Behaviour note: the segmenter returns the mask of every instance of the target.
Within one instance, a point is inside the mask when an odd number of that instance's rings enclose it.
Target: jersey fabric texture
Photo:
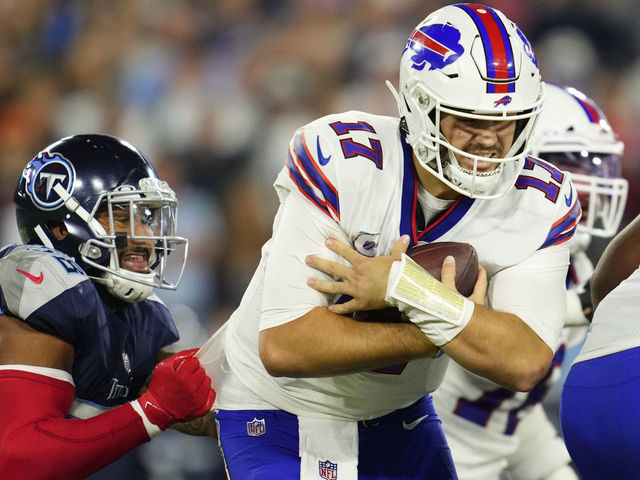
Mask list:
[[[216,405],[220,410],[279,409],[298,416],[356,421],[375,419],[412,404],[439,385],[449,362],[447,356],[419,360],[374,371],[322,378],[272,378],[264,368],[258,354],[259,331],[297,319],[315,307],[328,305],[342,300],[316,291],[305,285],[308,278],[321,275],[304,263],[305,256],[312,254],[344,262],[324,246],[325,238],[332,237],[349,244],[365,256],[386,255],[401,235],[409,234],[412,246],[419,242],[456,241],[473,243],[490,281],[488,296],[491,308],[515,313],[532,328],[551,349],[556,348],[564,317],[565,300],[564,285],[569,256],[568,245],[580,216],[580,204],[567,176],[542,160],[527,158],[522,175],[503,198],[487,201],[461,197],[436,212],[429,206],[440,202],[419,202],[418,197],[430,196],[418,183],[411,150],[401,135],[398,119],[354,111],[323,117],[298,130],[291,141],[287,163],[274,184],[282,204],[275,218],[272,238],[263,246],[262,259],[237,311],[230,317],[223,343],[227,367],[219,384]]]

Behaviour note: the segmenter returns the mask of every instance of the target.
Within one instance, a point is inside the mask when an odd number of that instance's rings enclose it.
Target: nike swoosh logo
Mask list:
[[[570,192],[568,198],[566,194],[564,195],[566,206],[570,207],[572,203],[573,193],[573,189],[571,183],[570,186]]]
[[[408,430],[412,430],[416,427],[425,419],[429,416],[428,414],[423,416],[422,416],[410,423],[406,423],[403,419],[402,425],[404,429]]]
[[[330,160],[331,158],[331,154],[327,157],[324,156],[321,150],[320,144],[319,137],[317,137],[317,152],[319,164],[323,166],[327,164]]]
[[[43,280],[43,274],[41,271],[38,277],[25,271],[18,269],[15,270],[23,274],[32,281],[37,284],[41,284]]]

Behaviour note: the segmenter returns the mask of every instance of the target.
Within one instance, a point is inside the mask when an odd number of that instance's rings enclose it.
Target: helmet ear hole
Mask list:
[[[63,240],[69,235],[69,231],[64,223],[60,221],[50,220],[52,221],[47,222],[47,227],[53,235],[57,241]]]

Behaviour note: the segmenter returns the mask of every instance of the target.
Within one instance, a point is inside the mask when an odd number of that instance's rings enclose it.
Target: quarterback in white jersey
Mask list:
[[[501,12],[474,3],[447,6],[431,14],[413,30],[401,59],[399,99],[400,119],[355,111],[323,117],[299,129],[292,138],[285,167],[275,182],[281,205],[274,222],[273,236],[263,248],[261,261],[240,305],[227,323],[199,352],[200,361],[217,383],[216,417],[221,446],[231,478],[328,478],[332,479],[457,478],[440,424],[428,394],[440,385],[451,356],[475,371],[517,390],[531,389],[549,367],[562,325],[565,308],[564,284],[569,256],[569,244],[580,216],[580,203],[568,176],[545,162],[525,155],[543,94],[536,62],[526,37]],[[414,269],[404,252],[409,245],[448,240],[473,243],[483,267],[471,298],[461,297],[443,269],[442,283]],[[396,305],[410,322],[360,322],[349,316],[356,304],[360,310]],[[427,281],[429,293],[412,301],[399,293],[404,281]],[[374,269],[371,289],[349,276],[359,267]]]
[[[593,271],[593,265],[586,253],[592,235],[607,238],[613,236],[619,227],[627,196],[628,182],[621,178],[620,156],[624,147],[610,127],[606,118],[593,101],[575,89],[546,84],[545,104],[531,142],[531,152],[551,162],[560,169],[569,171],[583,208],[583,215],[577,229],[576,239],[571,245],[571,263],[567,280],[567,315],[552,367],[541,383],[529,392],[515,392],[475,375],[457,364],[451,365],[442,384],[432,396],[451,449],[460,480],[496,480],[503,478],[525,480],[542,479],[569,480],[578,478],[569,465],[571,461],[562,439],[544,412],[542,402],[554,382],[558,380],[565,351],[583,339],[588,325],[587,316],[591,310],[587,285]]]

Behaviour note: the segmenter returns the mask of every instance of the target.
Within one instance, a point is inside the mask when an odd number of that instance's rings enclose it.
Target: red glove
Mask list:
[[[180,352],[158,363],[154,370],[149,389],[139,397],[137,402],[147,419],[162,430],[166,429],[176,422],[188,420],[204,415],[212,408],[216,395],[215,391],[211,387],[211,381],[197,359],[192,357],[199,349],[193,349]]]

